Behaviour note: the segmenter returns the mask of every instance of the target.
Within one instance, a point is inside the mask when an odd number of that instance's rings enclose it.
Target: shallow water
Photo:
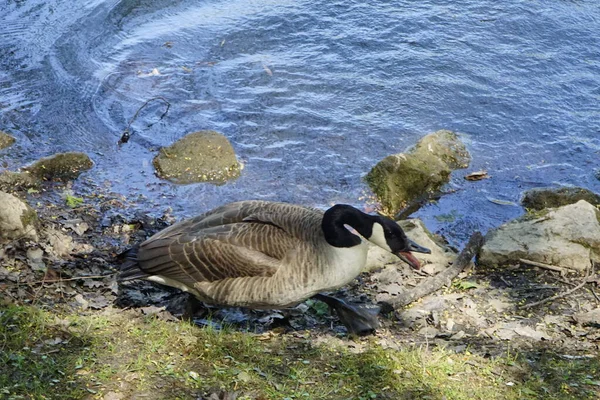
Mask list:
[[[256,198],[287,201],[323,207],[340,201],[363,206],[365,186],[361,178],[384,156],[405,150],[425,134],[444,128],[460,132],[474,157],[470,170],[487,169],[493,179],[477,182],[463,181],[464,171],[456,172],[450,187],[459,190],[417,213],[432,230],[444,233],[455,243],[461,243],[474,229],[486,230],[522,213],[521,207],[490,202],[494,199],[518,203],[521,193],[528,188],[561,184],[583,186],[600,192],[595,172],[600,166],[600,5],[597,1],[468,0],[458,1],[325,2],[291,1],[123,1],[6,0],[0,3],[0,128],[17,136],[18,145],[0,154],[11,169],[45,155],[70,149],[88,152],[97,165],[88,175],[119,193],[148,196],[138,206],[154,212],[171,205],[179,215],[192,215],[227,201]],[[155,178],[150,162],[157,148],[199,129],[214,129],[228,136],[245,167],[240,179],[222,186],[207,184],[176,186]],[[133,125],[132,140],[120,148],[115,145],[138,108],[148,99],[162,95],[172,105],[166,117],[160,120],[165,105],[157,100],[143,110]]]

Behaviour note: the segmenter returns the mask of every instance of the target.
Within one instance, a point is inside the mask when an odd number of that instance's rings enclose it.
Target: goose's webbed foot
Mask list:
[[[199,314],[204,314],[205,308],[203,303],[194,296],[188,293],[188,297],[184,307],[183,313],[181,319],[189,321],[193,321],[195,316]]]
[[[340,320],[346,327],[349,332],[361,336],[373,334],[379,326],[379,322],[377,318],[377,312],[360,306],[350,304],[334,297],[321,294],[318,294],[312,297],[324,302],[331,308],[335,310]]]

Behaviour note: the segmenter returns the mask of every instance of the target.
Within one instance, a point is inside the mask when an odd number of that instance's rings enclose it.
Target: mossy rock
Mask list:
[[[30,173],[26,172],[4,171],[0,173],[0,190],[13,191],[11,190],[24,189],[35,188],[39,186],[39,181],[37,181],[32,177]]]
[[[240,173],[240,165],[237,160],[234,150],[227,138],[218,132],[208,130],[192,133],[187,135],[170,146],[162,148],[157,156],[153,160],[158,176],[176,183],[183,184],[202,182],[208,182],[222,184],[229,180],[239,177]]]
[[[538,211],[550,208],[555,208],[570,204],[574,204],[581,200],[584,200],[593,205],[598,206],[600,203],[600,195],[597,194],[587,189],[578,187],[566,187],[562,188],[539,188],[528,190],[524,195],[521,204],[529,211]]]
[[[455,133],[447,130],[440,130],[422,138],[410,152],[388,156],[381,161],[367,174],[365,179],[377,197],[382,208],[382,212],[388,215],[394,215],[411,202],[420,198],[428,193],[436,192],[449,181],[450,175],[454,169],[468,167],[470,160],[470,156],[466,148]]]
[[[16,142],[15,138],[8,134],[2,131],[0,131],[0,149],[3,149],[10,146]]]
[[[30,166],[23,169],[28,172],[35,178],[41,180],[49,180],[68,181],[76,179],[82,172],[88,170],[93,166],[93,162],[86,154],[78,152],[69,152],[65,153],[61,153],[45,158],[40,159]]]
[[[463,169],[468,167],[472,158],[465,146],[460,140],[457,134],[448,130],[439,130],[422,138],[415,146],[413,153],[424,157],[431,156],[438,158],[451,170],[458,169]]]

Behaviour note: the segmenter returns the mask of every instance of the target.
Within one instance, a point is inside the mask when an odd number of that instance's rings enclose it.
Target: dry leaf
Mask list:
[[[482,170],[474,172],[473,172],[465,176],[465,179],[471,181],[477,181],[485,179],[489,179],[490,177],[487,172],[488,171]]]

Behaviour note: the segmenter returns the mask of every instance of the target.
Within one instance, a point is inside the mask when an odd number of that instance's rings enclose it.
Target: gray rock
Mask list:
[[[154,158],[153,163],[159,177],[182,184],[201,182],[208,182],[221,184],[240,175],[240,167],[233,149],[226,137],[214,131],[200,131],[187,135],[170,146],[161,149],[158,155]]]
[[[554,208],[570,204],[573,204],[581,200],[584,200],[593,205],[597,205],[600,204],[600,195],[597,194],[587,189],[576,187],[564,187],[562,188],[538,188],[530,190],[525,193],[521,202],[523,206],[529,210],[542,210],[548,208]]]
[[[3,149],[10,146],[15,143],[15,138],[8,134],[2,131],[0,131],[0,149]]]
[[[76,179],[82,172],[88,170],[93,166],[93,162],[86,154],[77,152],[69,152],[56,154],[52,156],[40,159],[28,167],[24,168],[33,177],[39,180],[52,180],[67,181]]]
[[[378,163],[367,175],[365,179],[377,197],[382,207],[382,211],[389,215],[394,215],[411,202],[416,200],[431,192],[435,192],[448,182],[451,172],[456,169],[469,167],[470,155],[455,133],[447,130],[440,130],[422,138],[413,149],[408,152],[388,156]]]
[[[0,204],[3,204],[0,208],[0,241],[2,243],[22,238],[37,240],[38,237],[36,228],[38,219],[35,211],[28,206],[25,202],[10,194],[4,192],[0,192]]]
[[[574,204],[552,209],[538,218],[528,216],[507,223],[486,235],[486,242],[479,255],[478,261],[479,265],[496,266],[511,264],[517,264],[521,258],[575,270],[582,271],[591,267],[591,260],[600,261],[600,212],[592,205],[583,200]]]

